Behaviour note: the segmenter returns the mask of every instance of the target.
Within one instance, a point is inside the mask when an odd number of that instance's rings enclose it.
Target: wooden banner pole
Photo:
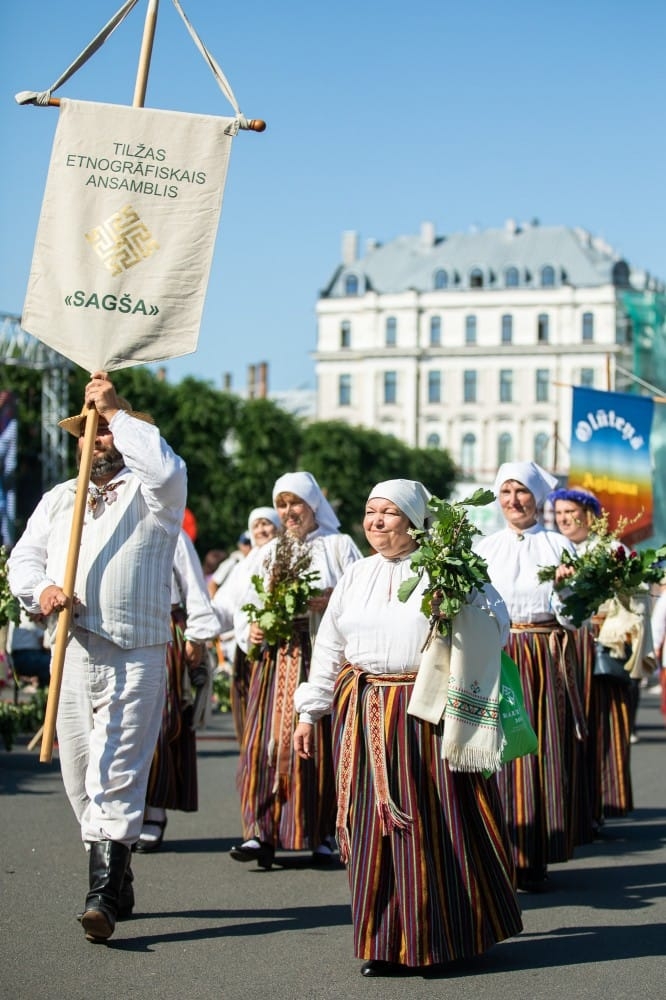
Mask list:
[[[40,752],[40,762],[51,763],[65,654],[74,606],[74,588],[93,457],[99,416],[95,407],[89,409],[86,418],[82,451],[72,518],[71,532],[62,588],[67,598],[67,605],[59,614],[56,636],[51,663],[51,671]],[[159,0],[150,0],[146,16],[133,102],[133,107],[142,107],[145,97],[157,16]]]
[[[72,517],[69,545],[62,587],[67,599],[67,604],[59,613],[56,635],[51,661],[50,676],[40,752],[40,762],[51,763],[65,654],[73,611],[75,582],[78,559],[94,449],[97,434],[98,412],[92,407],[87,414],[80,465]]]
[[[159,0],[149,0],[148,9],[146,13],[142,43],[141,47],[133,100],[133,107],[143,107],[144,105],[156,26],[159,4]]]

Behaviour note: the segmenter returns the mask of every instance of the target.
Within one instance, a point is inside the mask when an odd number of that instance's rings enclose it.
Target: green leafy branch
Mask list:
[[[294,632],[294,619],[307,615],[310,600],[322,593],[316,585],[319,580],[319,574],[309,569],[313,555],[310,548],[288,533],[284,533],[278,539],[267,567],[268,572],[266,582],[261,575],[252,575],[252,582],[259,599],[259,604],[249,603],[244,605],[242,610],[246,612],[251,623],[256,623],[264,634],[263,643],[268,646],[278,645],[290,641]],[[254,659],[260,651],[254,647],[247,652]]]
[[[18,625],[20,616],[20,607],[18,601],[11,592],[9,588],[7,566],[7,552],[4,546],[0,546],[0,628],[10,623]]]
[[[666,557],[666,545],[639,551],[628,551],[618,540],[628,525],[627,518],[621,518],[615,531],[610,531],[608,527],[608,512],[604,513],[590,523],[592,542],[585,552],[575,555],[565,550],[562,554],[559,566],[569,567],[573,572],[560,579],[556,579],[558,566],[541,567],[538,572],[539,582],[552,581],[556,591],[569,590],[562,598],[562,611],[578,627],[595,613],[603,602],[614,596],[628,608],[631,593],[663,579],[665,571],[658,563]]]
[[[472,549],[473,538],[481,532],[470,521],[466,508],[484,506],[496,499],[490,490],[478,489],[472,496],[453,504],[432,496],[428,505],[432,513],[432,525],[427,529],[413,529],[409,531],[419,544],[412,556],[410,566],[416,575],[404,581],[399,588],[398,597],[403,602],[408,599],[425,576],[428,582],[422,594],[421,610],[430,622],[430,631],[426,646],[436,631],[445,636],[451,634],[452,620],[467,602],[470,593],[475,589],[481,589],[490,579],[486,561]]]

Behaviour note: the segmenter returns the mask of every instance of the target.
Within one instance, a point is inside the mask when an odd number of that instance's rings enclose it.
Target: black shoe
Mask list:
[[[243,844],[232,847],[230,851],[230,855],[234,860],[245,863],[255,860],[258,866],[266,870],[270,870],[273,862],[275,850],[272,844],[262,842],[257,846]]]
[[[379,960],[368,960],[362,964],[360,971],[362,976],[367,977],[390,977],[405,976],[410,974],[410,967],[399,963]]]
[[[312,852],[312,861],[317,866],[325,866],[330,865],[338,860],[336,839],[332,835],[324,838],[318,848]]]
[[[548,879],[546,867],[541,868],[517,868],[516,883],[519,890],[527,892],[544,892],[547,888],[546,884]]]
[[[157,820],[146,820],[144,825],[151,825],[159,828],[159,835],[156,840],[147,841],[139,839],[133,846],[134,852],[142,854],[149,853],[153,853],[159,850],[162,845],[165,829],[167,825],[166,817],[163,821]]]

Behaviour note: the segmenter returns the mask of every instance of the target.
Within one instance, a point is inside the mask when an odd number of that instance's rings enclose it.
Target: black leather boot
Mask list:
[[[107,940],[113,933],[118,915],[121,889],[130,860],[130,848],[118,842],[107,840],[91,843],[89,859],[89,889],[81,922],[86,934],[86,939],[94,943]]]
[[[120,887],[117,918],[119,920],[125,920],[131,918],[135,902],[135,898],[133,886],[134,876],[129,863]]]

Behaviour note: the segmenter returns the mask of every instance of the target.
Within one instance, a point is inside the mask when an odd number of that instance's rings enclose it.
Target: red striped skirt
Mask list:
[[[339,801],[338,821],[348,853],[348,872],[351,891],[355,956],[362,959],[377,959],[415,966],[443,963],[480,954],[498,942],[522,931],[522,923],[515,888],[511,850],[495,781],[476,773],[451,772],[441,758],[442,724],[435,726],[406,714],[413,680],[397,675],[374,677],[346,665],[337,680],[333,710],[333,741]]]

